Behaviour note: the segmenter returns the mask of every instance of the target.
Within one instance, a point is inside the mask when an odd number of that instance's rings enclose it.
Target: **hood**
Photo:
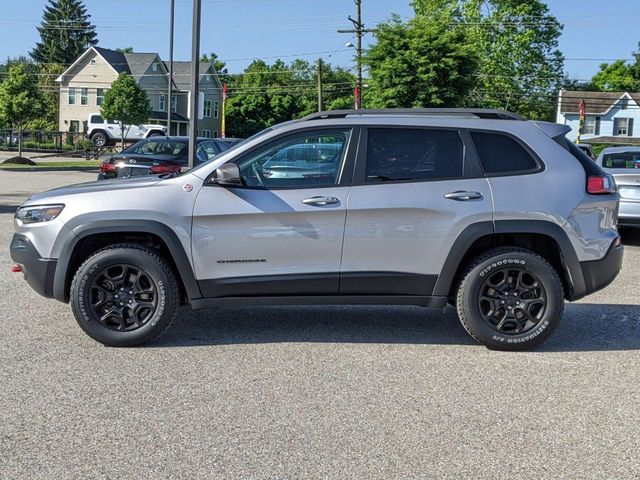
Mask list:
[[[124,190],[128,189],[149,187],[155,185],[163,180],[155,176],[146,176],[144,177],[135,177],[124,179],[104,180],[67,186],[54,189],[31,196],[23,205],[34,205],[67,196],[89,193]]]

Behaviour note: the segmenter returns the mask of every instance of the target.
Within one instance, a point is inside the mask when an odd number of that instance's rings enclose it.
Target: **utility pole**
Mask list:
[[[354,0],[356,7],[356,19],[354,19],[349,15],[348,20],[354,24],[354,29],[344,30],[338,30],[338,33],[348,33],[356,35],[356,55],[357,77],[357,90],[359,93],[356,97],[356,107],[357,109],[361,108],[361,101],[363,88],[362,67],[362,37],[367,33],[375,33],[378,29],[365,29],[365,25],[362,21],[362,10],[361,8],[362,0]]]
[[[322,75],[322,71],[323,63],[322,58],[319,58],[318,61],[317,79],[318,99],[318,110],[320,113],[323,109],[323,94]]]
[[[189,147],[188,168],[192,168],[195,166],[198,117],[199,95],[199,72],[200,50],[201,3],[201,0],[193,0],[192,40],[191,90],[190,100],[189,139]]]
[[[167,119],[168,131],[168,135],[171,135],[172,98],[173,94],[172,84],[173,78],[173,61],[174,39],[174,24],[175,4],[175,0],[170,0],[170,29],[169,52],[169,68],[168,91],[168,98],[164,105],[168,107]]]

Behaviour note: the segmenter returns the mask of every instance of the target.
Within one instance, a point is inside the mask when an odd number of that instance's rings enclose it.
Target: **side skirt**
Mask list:
[[[412,305],[435,308],[444,308],[447,303],[447,297],[404,295],[338,295],[334,296],[286,296],[264,297],[232,297],[195,299],[191,301],[192,310],[203,310],[226,306],[262,306],[285,305]]]

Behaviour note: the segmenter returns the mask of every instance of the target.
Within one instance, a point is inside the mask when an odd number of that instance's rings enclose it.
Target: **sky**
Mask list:
[[[201,49],[202,53],[215,52],[226,62],[231,73],[238,73],[256,57],[271,62],[279,57],[286,61],[299,57],[312,61],[320,57],[330,63],[349,68],[353,67],[353,49],[344,45],[354,39],[348,34],[339,34],[335,30],[352,28],[346,16],[355,14],[354,0],[202,0],[202,22]],[[565,25],[559,46],[566,58],[565,68],[572,79],[588,79],[597,71],[600,63],[619,58],[630,58],[640,39],[640,0],[546,0],[552,12]],[[99,45],[106,48],[133,47],[135,52],[158,52],[165,59],[168,55],[169,0],[84,0],[98,33]],[[40,23],[45,0],[0,0],[0,59],[26,55],[39,38],[36,28]],[[413,11],[408,0],[363,0],[363,15],[365,26],[371,28],[394,13],[409,19]],[[189,60],[191,49],[192,0],[176,0],[175,60]]]

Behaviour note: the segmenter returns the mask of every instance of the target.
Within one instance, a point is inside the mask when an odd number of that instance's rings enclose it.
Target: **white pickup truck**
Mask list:
[[[94,146],[101,147],[121,141],[121,126],[119,122],[112,121],[108,121],[102,117],[99,113],[93,113],[89,115],[87,129],[87,136],[92,142]],[[148,138],[154,136],[167,135],[167,127],[162,125],[146,124],[142,125],[137,125],[125,126],[125,141],[135,141]]]

